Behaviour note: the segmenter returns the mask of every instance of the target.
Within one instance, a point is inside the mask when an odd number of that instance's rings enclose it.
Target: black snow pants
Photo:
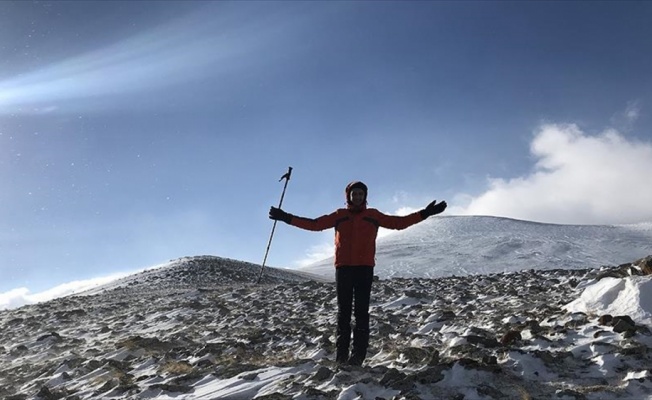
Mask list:
[[[336,282],[338,306],[337,323],[337,350],[336,361],[342,363],[349,362],[353,364],[361,365],[366,356],[369,340],[369,309],[371,288],[373,280],[373,266],[341,266],[336,269]],[[351,317],[354,309],[355,323],[353,333],[353,348],[349,359],[349,352],[351,337]]]

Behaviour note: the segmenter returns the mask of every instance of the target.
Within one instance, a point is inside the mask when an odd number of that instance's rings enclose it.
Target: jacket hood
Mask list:
[[[363,182],[359,181],[353,181],[346,186],[345,192],[347,208],[352,209],[362,209],[366,208],[367,202],[368,191],[368,187]],[[360,206],[356,207],[351,203],[350,198],[350,194],[352,190],[357,188],[363,190],[365,195],[365,199],[364,203]]]

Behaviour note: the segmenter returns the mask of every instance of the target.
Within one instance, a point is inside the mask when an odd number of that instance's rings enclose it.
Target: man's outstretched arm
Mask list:
[[[325,215],[315,219],[306,218],[293,215],[286,212],[279,208],[270,207],[269,218],[275,220],[279,220],[302,229],[313,231],[319,231],[335,227],[336,223],[338,219],[337,215],[337,211],[327,215]]]

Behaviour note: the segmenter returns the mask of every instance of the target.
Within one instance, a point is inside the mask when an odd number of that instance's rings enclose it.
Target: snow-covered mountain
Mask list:
[[[422,277],[430,278],[519,271],[526,269],[552,269],[557,268],[570,269],[622,264],[652,254],[652,222],[633,225],[566,225],[548,224],[489,216],[436,216],[403,231],[399,231],[378,239],[375,274],[382,278],[401,277]],[[333,278],[334,273],[332,257],[298,270]]]
[[[334,362],[335,316],[337,304],[333,282],[307,273],[267,268],[260,284],[255,284],[260,266],[212,256],[185,257],[81,294],[0,312],[0,398],[9,400],[162,399],[302,399],[306,400],[511,399],[652,399],[652,296],[652,277],[640,275],[652,266],[652,259],[635,267],[630,263],[650,250],[650,229],[645,225],[626,227],[570,227],[484,217],[445,217],[433,219],[398,234],[380,239],[378,272],[383,279],[374,282],[370,309],[372,326],[369,355],[363,367],[339,367]],[[384,279],[402,273],[409,277]]]

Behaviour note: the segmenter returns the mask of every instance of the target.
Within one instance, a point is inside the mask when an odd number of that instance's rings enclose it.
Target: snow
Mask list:
[[[437,232],[410,230],[393,235],[379,245],[379,281],[374,282],[371,308],[372,336],[369,354],[364,367],[338,368],[333,361],[336,300],[332,283],[270,267],[262,285],[253,285],[259,266],[208,256],[188,257],[121,279],[79,295],[0,312],[0,398],[157,399],[250,399],[261,398],[334,399],[500,399],[504,398],[613,399],[652,399],[652,332],[652,276],[602,277],[602,272],[616,270],[615,264],[632,262],[649,252],[650,225],[611,227],[573,227],[478,217],[443,220],[429,225]],[[636,331],[618,332],[600,319],[606,315],[632,317]],[[502,343],[503,333],[520,332],[519,340]],[[453,269],[450,251],[456,244],[461,258]],[[534,268],[530,262],[539,258],[546,268]],[[449,244],[444,243],[443,232],[449,232]],[[398,265],[407,265],[400,278]],[[473,234],[461,232],[474,226]],[[626,253],[639,244],[643,248]],[[473,268],[475,273],[458,274]],[[474,268],[463,263],[478,263]]]
[[[544,269],[561,268],[570,269],[622,264],[652,254],[652,224],[647,223],[624,225],[569,225],[549,224],[486,216],[439,216],[422,222],[409,228],[378,239],[375,274],[382,278],[403,277],[423,277],[432,278],[456,275],[460,276],[518,271],[526,269]],[[299,269],[332,279],[333,257]]]
[[[622,279],[612,278],[604,278],[597,282],[587,286],[581,296],[564,307],[570,312],[581,312],[591,314],[628,315],[636,321],[652,327],[652,276],[635,276]]]

